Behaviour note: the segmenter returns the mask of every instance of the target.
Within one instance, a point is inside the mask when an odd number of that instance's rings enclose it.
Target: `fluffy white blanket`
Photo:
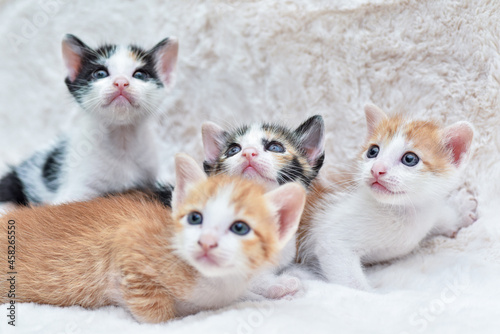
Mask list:
[[[307,280],[307,293],[299,299],[264,303],[243,303],[221,310],[204,313],[159,325],[138,324],[123,309],[112,307],[88,311],[79,307],[61,308],[29,304],[18,305],[16,328],[8,327],[6,304],[0,309],[0,333],[11,333],[351,333],[498,333],[500,326],[500,222],[498,217],[500,186],[500,115],[497,111],[500,94],[500,2],[495,0],[348,0],[326,1],[289,0],[285,1],[173,0],[128,1],[0,0],[0,173],[64,131],[76,127],[74,104],[63,82],[65,72],[60,53],[62,35],[71,32],[94,46],[100,42],[132,42],[149,47],[167,36],[177,36],[181,42],[177,86],[164,102],[165,114],[158,123],[157,131],[162,139],[163,177],[172,179],[173,155],[182,150],[202,160],[200,122],[210,120],[224,124],[266,120],[296,125],[312,114],[323,114],[327,127],[327,166],[339,165],[352,158],[364,135],[363,105],[370,101],[390,112],[402,111],[421,118],[433,118],[446,124],[467,119],[476,127],[475,150],[464,178],[477,193],[479,221],[459,233],[456,239],[435,238],[404,259],[369,269],[368,276],[377,292],[369,293]]]

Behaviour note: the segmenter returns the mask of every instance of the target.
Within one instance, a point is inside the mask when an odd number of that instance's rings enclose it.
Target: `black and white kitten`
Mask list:
[[[204,168],[208,175],[221,173],[232,175],[240,175],[254,180],[263,184],[269,189],[273,189],[286,182],[299,182],[307,189],[318,174],[323,164],[325,139],[323,117],[316,115],[308,119],[294,130],[277,124],[254,124],[229,130],[225,130],[216,124],[208,121],[202,125],[202,133],[205,155]],[[281,252],[278,266],[262,273],[253,280],[247,299],[259,299],[263,297],[276,299],[297,294],[302,288],[298,278],[287,273],[289,267],[294,261],[296,254],[296,238],[293,238]]]
[[[265,184],[271,189],[288,182],[300,182],[304,187],[308,188],[311,182],[317,175],[324,162],[324,125],[322,116],[317,115],[308,119],[294,130],[288,128],[281,125],[268,123],[243,126],[227,131],[216,124],[208,121],[202,125],[202,135],[205,153],[204,167],[207,174],[223,173],[233,175],[239,175],[256,180]]]
[[[156,181],[158,167],[155,140],[151,128],[152,116],[159,113],[159,106],[166,90],[172,87],[178,51],[178,44],[176,38],[166,38],[148,51],[133,45],[105,45],[95,49],[89,47],[73,35],[66,35],[62,43],[62,55],[69,74],[65,81],[69,90],[83,111],[79,116],[78,127],[64,136],[50,149],[38,152],[5,175],[0,181],[0,201],[9,201],[21,204],[36,203],[57,203],[89,199],[106,193],[117,192],[136,187],[151,186]]]

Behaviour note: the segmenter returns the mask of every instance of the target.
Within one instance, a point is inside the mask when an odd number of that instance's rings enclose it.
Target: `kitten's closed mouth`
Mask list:
[[[114,102],[117,104],[128,104],[133,105],[131,96],[125,92],[117,92],[110,96],[110,98],[109,103],[105,106],[108,106],[112,104]]]
[[[396,195],[397,194],[403,194],[403,192],[394,192],[390,190],[385,186],[377,181],[376,181],[372,183],[371,184],[371,188],[375,191],[380,193]]]
[[[255,173],[260,175],[260,174],[252,165],[248,165],[248,166],[244,168],[243,173],[253,173],[251,174]]]
[[[206,265],[217,266],[219,266],[219,263],[211,256],[207,253],[203,253],[195,257],[197,261]]]
[[[264,180],[273,182],[275,181],[265,176],[261,173],[258,168],[249,163],[246,167],[244,167],[241,173],[242,175],[252,179],[253,178],[257,178],[264,179]]]

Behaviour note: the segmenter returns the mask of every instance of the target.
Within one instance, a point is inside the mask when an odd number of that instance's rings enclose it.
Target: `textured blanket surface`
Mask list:
[[[61,58],[60,43],[64,33],[73,33],[92,46],[105,42],[131,42],[150,47],[166,36],[177,36],[181,42],[176,86],[161,105],[165,112],[157,123],[156,131],[161,139],[162,177],[172,181],[173,154],[184,151],[203,161],[200,126],[203,121],[210,120],[225,125],[264,120],[295,126],[312,114],[324,115],[327,129],[327,169],[333,169],[354,158],[365,132],[363,105],[371,101],[390,113],[401,112],[418,118],[432,118],[444,124],[467,119],[476,129],[472,158],[463,179],[477,194],[479,220],[473,225],[460,231],[455,239],[438,237],[428,241],[407,257],[391,263],[372,267],[366,271],[375,292],[363,292],[315,281],[305,281],[307,291],[301,298],[263,303],[248,302],[158,325],[137,324],[123,309],[112,307],[88,311],[79,307],[61,308],[30,304],[17,305],[16,327],[7,326],[6,305],[0,306],[0,333],[338,333],[498,333],[500,326],[500,133],[500,114],[498,110],[500,86],[500,2],[495,0],[358,0],[322,1],[290,0],[286,1],[172,0],[126,1],[0,0],[0,173],[50,142],[62,131],[69,131],[78,126],[78,111],[63,82],[66,73]],[[0,249],[0,261],[6,261],[6,253]]]

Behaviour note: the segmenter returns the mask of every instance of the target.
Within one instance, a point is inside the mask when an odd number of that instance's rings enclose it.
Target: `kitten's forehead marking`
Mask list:
[[[255,124],[253,124],[247,131],[244,135],[240,137],[240,145],[243,149],[247,147],[253,147],[259,149],[262,145],[262,138],[264,138],[265,134],[262,130],[259,125]]]
[[[228,228],[230,223],[235,219],[235,206],[232,199],[232,195],[234,190],[234,184],[228,184],[217,191],[216,196],[212,196],[206,203],[203,211],[204,220],[202,228],[203,232],[207,232],[219,235],[223,233]]]
[[[100,47],[95,51],[95,55],[99,57],[98,58],[103,60],[110,58],[115,52],[117,48],[117,46],[115,45],[111,45],[107,44]]]
[[[111,77],[124,75],[127,76],[132,76],[137,68],[145,65],[143,61],[138,60],[136,56],[132,56],[133,52],[127,47],[123,46],[118,46],[113,54],[109,58],[105,59],[104,64],[106,66]]]
[[[384,144],[381,150],[381,158],[385,161],[390,165],[398,164],[400,160],[403,155],[409,148],[408,142],[405,137],[402,133],[398,131],[394,134],[392,138],[388,138],[384,140]]]

